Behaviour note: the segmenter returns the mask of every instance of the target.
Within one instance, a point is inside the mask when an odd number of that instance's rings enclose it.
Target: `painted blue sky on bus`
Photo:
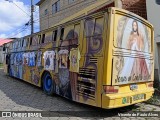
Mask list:
[[[0,27],[0,38],[6,38],[21,37],[30,34],[30,22],[29,24],[30,18],[30,7],[31,1],[29,0],[0,0]],[[39,10],[38,6],[35,6],[34,18],[34,30],[35,32],[39,31]],[[33,0],[35,5],[39,0]],[[29,23],[28,24],[28,25],[25,24]]]

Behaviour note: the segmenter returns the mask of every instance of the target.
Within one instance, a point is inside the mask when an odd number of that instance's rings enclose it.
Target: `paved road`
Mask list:
[[[120,119],[129,120],[133,120],[136,118],[132,117],[124,117],[122,118],[118,117],[118,113],[127,113],[131,111],[160,111],[160,107],[143,103],[128,107],[110,110],[105,110],[85,105],[73,102],[70,101],[66,99],[56,95],[52,96],[48,96],[39,88],[20,80],[12,78],[4,74],[2,69],[0,69],[0,111],[63,111],[59,113],[55,112],[55,117],[35,118],[15,118],[13,119],[26,119],[26,120],[30,119],[37,120],[41,119],[52,120],[56,119],[61,120],[65,120],[63,119],[70,120],[79,120],[86,119],[90,120],[94,119],[109,120],[115,120]],[[137,117],[136,119],[144,120],[149,119],[156,119],[154,120],[160,119],[160,118],[152,117],[153,118],[149,117],[148,118],[144,117]],[[95,114],[95,111],[100,112],[102,116],[97,118],[97,114]],[[4,118],[0,118],[0,120],[2,119],[6,120],[12,120],[13,118]],[[82,111],[80,112],[72,112],[74,111]],[[63,115],[63,117],[59,117],[59,115]],[[77,113],[79,113],[78,116],[77,118]]]

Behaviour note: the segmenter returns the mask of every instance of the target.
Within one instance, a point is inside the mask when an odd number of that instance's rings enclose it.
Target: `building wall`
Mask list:
[[[74,14],[90,5],[96,2],[98,0],[76,0],[73,2],[69,4],[68,1],[69,0],[60,0],[60,11],[54,14],[52,14],[52,5],[58,0],[45,0],[40,6],[40,29],[43,30],[48,28],[52,26],[62,20]],[[44,10],[47,9],[48,9],[48,13],[46,16]]]
[[[148,20],[153,24],[154,28],[154,33],[155,31],[154,35],[155,33],[154,40],[155,56],[155,81],[159,82],[160,84],[159,74],[160,76],[160,16],[158,12],[159,10],[160,12],[160,5],[157,4],[158,2],[159,1],[160,4],[160,0],[151,0],[146,0],[147,6],[147,12]]]
[[[76,0],[73,2],[69,4],[68,1],[69,0],[60,0],[60,11],[54,14],[52,14],[52,5],[59,0],[44,0],[44,2],[43,3],[39,5],[40,9],[40,30],[43,30],[48,28],[52,26],[65,18],[70,16],[91,5],[99,1],[103,1],[101,0]],[[137,14],[141,16],[146,19],[147,18],[146,9],[146,0],[104,0],[109,3],[110,3],[114,1],[114,6],[128,10]],[[47,9],[48,11],[48,15],[47,13],[46,16],[44,11]]]
[[[147,19],[146,4],[146,0],[122,0],[122,5],[123,9],[125,9],[129,11],[131,11],[146,19]]]

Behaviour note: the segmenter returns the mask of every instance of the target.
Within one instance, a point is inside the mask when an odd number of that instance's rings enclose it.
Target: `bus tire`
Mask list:
[[[52,95],[55,91],[55,85],[54,81],[53,81],[51,76],[50,73],[46,72],[43,77],[43,88],[44,92],[48,95]]]

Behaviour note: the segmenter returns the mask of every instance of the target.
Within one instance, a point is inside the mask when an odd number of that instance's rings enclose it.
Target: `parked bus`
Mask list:
[[[42,87],[46,94],[51,95],[54,93],[74,101],[90,105],[107,109],[116,108],[130,105],[145,101],[151,98],[154,91],[153,85],[154,73],[153,44],[154,36],[153,27],[149,22],[135,14],[122,9],[112,7],[101,11],[90,14],[84,15],[78,18],[63,22],[54,26],[53,27],[13,41],[9,47],[5,47],[6,51],[4,64],[6,73],[13,77],[21,79],[37,86]]]

